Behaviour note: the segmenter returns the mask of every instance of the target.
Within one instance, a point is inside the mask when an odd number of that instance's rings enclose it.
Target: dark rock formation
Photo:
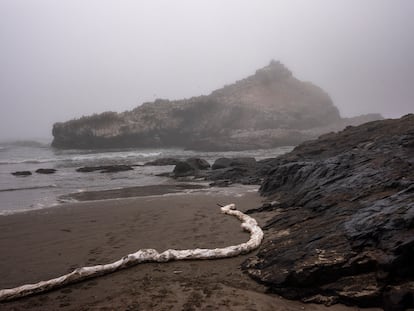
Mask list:
[[[248,184],[260,184],[261,180],[261,177],[259,173],[260,163],[256,162],[254,158],[245,157],[243,158],[218,158],[212,166],[212,171],[209,172],[205,177],[206,180],[215,181],[210,185],[215,186],[227,186],[233,183]]]
[[[206,170],[210,168],[210,165],[206,160],[198,158],[190,158],[183,161],[178,162],[173,171],[172,176],[173,177],[179,177],[198,176],[200,175],[200,171]]]
[[[234,183],[230,180],[226,179],[220,179],[222,180],[218,180],[213,182],[208,185],[211,187],[227,187],[233,184]]]
[[[34,172],[41,174],[52,174],[56,172],[58,170],[54,169],[49,169],[51,168],[47,169],[41,168],[39,169],[38,169]]]
[[[180,161],[175,167],[172,173],[163,173],[158,176],[167,176],[175,178],[180,177],[190,177],[202,179],[209,181],[213,181],[209,186],[217,186],[221,187],[228,186],[234,183],[245,184],[251,185],[252,184],[260,185],[266,169],[261,165],[262,161],[256,162],[255,158],[249,158],[218,158],[212,166],[205,160],[198,158],[191,158],[184,161]]]
[[[213,171],[214,170],[226,168],[230,167],[230,165],[232,161],[232,159],[228,158],[219,158],[217,159],[216,159],[212,166]]]
[[[244,157],[240,158],[218,158],[211,167],[209,171],[210,166],[207,161],[200,159],[188,159],[185,161],[181,161],[177,164],[172,173],[163,173],[158,176],[177,177],[190,177],[202,179],[209,181],[213,181],[210,186],[226,187],[234,183],[249,185],[260,185],[265,175],[272,167],[273,159],[268,159],[257,161],[253,158],[249,157]]]
[[[269,65],[256,71],[254,75],[215,91],[208,95],[178,101],[158,100],[152,103],[145,103],[131,111],[122,113],[108,112],[62,123],[56,123],[53,127],[53,146],[59,148],[114,148],[137,147],[182,147],[192,149],[217,150],[240,150],[264,148],[270,148],[283,145],[294,145],[333,130],[338,130],[348,124],[381,118],[377,115],[370,115],[364,120],[341,119],[328,94],[313,84],[297,80],[288,69],[278,62],[272,61]]]
[[[227,183],[228,186],[231,183],[237,183],[247,185],[259,185],[262,179],[258,176],[256,167],[235,166],[227,168],[214,170],[210,172],[205,177],[206,180],[214,181],[216,182],[212,184],[219,184],[223,182]]]
[[[357,127],[349,127],[336,134],[327,134],[316,140],[301,144],[290,153],[264,162],[263,167],[270,168],[260,189],[261,193],[274,202],[252,212],[269,212],[274,216],[265,226],[265,241],[257,255],[246,262],[243,268],[254,278],[268,285],[270,289],[285,297],[311,302],[333,303],[340,302],[362,306],[381,306],[388,310],[404,310],[414,305],[414,115],[410,114],[399,119],[370,122]]]
[[[76,169],[77,172],[81,172],[85,173],[97,171],[100,171],[100,173],[110,173],[124,171],[133,170],[133,167],[128,165],[106,165],[104,166],[84,167],[83,167]]]
[[[143,165],[146,166],[164,166],[173,165],[177,165],[180,161],[179,159],[171,158],[161,158],[153,161],[147,162]]]
[[[252,167],[256,166],[256,162],[255,158],[246,157],[244,158],[219,158],[213,163],[212,168],[213,170],[225,168],[240,166],[248,167]]]
[[[23,177],[32,175],[33,174],[29,171],[18,171],[10,173],[15,176],[21,176]]]
[[[173,173],[173,177],[180,177],[195,176],[197,172],[197,170],[187,162],[185,161],[180,161],[174,168]]]
[[[185,161],[188,163],[197,170],[205,170],[210,168],[210,164],[205,160],[200,158],[190,158]]]

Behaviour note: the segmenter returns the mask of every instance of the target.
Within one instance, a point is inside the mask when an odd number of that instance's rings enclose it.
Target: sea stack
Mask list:
[[[57,148],[89,148],[175,147],[204,150],[240,150],[270,148],[285,145],[295,145],[330,131],[342,129],[345,125],[365,122],[382,118],[378,115],[369,115],[360,119],[342,119],[338,110],[327,93],[317,86],[309,82],[303,82],[294,77],[291,71],[279,62],[271,61],[269,65],[256,71],[253,75],[214,91],[209,95],[174,101],[158,99],[150,103],[145,103],[130,111],[121,113],[107,112],[62,123],[56,123],[53,127],[53,146]]]

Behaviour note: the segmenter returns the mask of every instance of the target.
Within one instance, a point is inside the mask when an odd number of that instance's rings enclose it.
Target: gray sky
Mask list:
[[[54,122],[108,110],[121,112],[156,98],[178,99],[204,94],[249,75],[273,59],[282,61],[299,79],[311,81],[328,92],[344,117],[377,111],[387,117],[398,117],[414,110],[414,0],[290,0],[282,1],[204,0],[144,0],[0,0],[0,138],[49,137]]]

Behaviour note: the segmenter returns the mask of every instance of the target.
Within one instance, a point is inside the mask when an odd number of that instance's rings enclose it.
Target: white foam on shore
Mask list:
[[[57,185],[53,184],[49,185],[45,185],[35,186],[28,187],[14,188],[0,189],[0,192],[19,191],[26,190],[48,189],[49,188],[57,188]]]
[[[29,208],[14,210],[4,210],[0,211],[0,217],[3,216],[8,216],[18,214],[22,214],[46,209],[51,208],[58,207],[56,206],[62,205],[58,202],[54,202],[56,203],[44,204],[39,203],[35,205],[37,206],[32,206]]]

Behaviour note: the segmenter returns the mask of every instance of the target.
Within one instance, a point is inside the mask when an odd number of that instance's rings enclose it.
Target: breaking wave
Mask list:
[[[120,160],[125,159],[146,158],[150,158],[159,156],[162,152],[125,152],[114,152],[108,153],[100,153],[79,155],[67,156],[58,156],[55,158],[29,159],[18,159],[20,160],[10,159],[0,160],[0,165],[17,164],[39,164],[43,163],[64,162],[79,162],[83,161],[106,160]]]

